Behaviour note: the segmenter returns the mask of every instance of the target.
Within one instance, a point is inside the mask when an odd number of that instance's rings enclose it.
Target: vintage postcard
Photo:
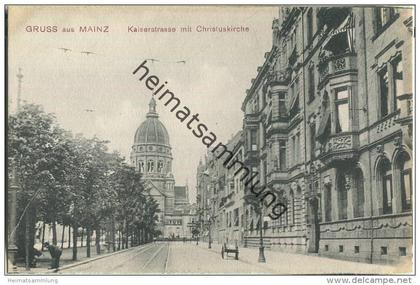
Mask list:
[[[230,275],[400,275],[401,283],[414,271],[414,160],[413,143],[415,6],[319,6],[243,5],[161,6],[5,5],[7,74],[6,139],[7,178],[5,233],[5,274],[9,276],[30,275]]]

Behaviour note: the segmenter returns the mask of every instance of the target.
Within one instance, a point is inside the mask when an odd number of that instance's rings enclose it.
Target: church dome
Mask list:
[[[134,144],[159,144],[163,145],[170,146],[169,139],[169,135],[165,127],[158,118],[158,114],[156,111],[156,103],[154,98],[152,98],[149,104],[149,111],[146,116],[146,120],[139,126],[135,134],[134,140]]]

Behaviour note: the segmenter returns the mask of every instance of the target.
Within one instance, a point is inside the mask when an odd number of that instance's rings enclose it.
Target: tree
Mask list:
[[[60,127],[56,121],[54,115],[45,113],[39,105],[25,104],[19,113],[9,117],[8,126],[9,139],[7,152],[9,165],[8,169],[10,178],[12,165],[17,171],[17,178],[20,187],[17,194],[18,204],[18,216],[17,237],[18,255],[26,257],[28,265],[33,257],[33,250],[35,231],[35,222],[40,221],[51,224],[53,231],[53,243],[57,244],[56,225],[71,226],[73,230],[73,259],[77,260],[77,243],[79,228],[86,228],[86,255],[90,257],[90,240],[94,230],[96,235],[96,251],[100,254],[100,237],[104,229],[111,232],[113,246],[115,250],[115,229],[118,228],[123,240],[123,246],[128,247],[129,237],[132,244],[151,239],[156,232],[158,205],[145,189],[141,175],[132,167],[127,165],[118,153],[108,153],[107,142],[94,137],[88,140],[81,135],[74,136]]]
[[[18,256],[25,256],[27,265],[32,263],[35,225],[37,218],[37,208],[40,208],[42,204],[42,197],[46,196],[49,189],[55,185],[55,180],[51,166],[47,158],[52,152],[53,147],[60,138],[57,128],[54,115],[45,113],[40,106],[31,104],[25,104],[19,113],[9,117],[8,126],[8,147],[7,152],[9,164],[8,170],[11,170],[12,164],[18,170],[16,174],[19,182],[19,190],[17,194],[18,203],[17,210],[18,208],[17,236]]]

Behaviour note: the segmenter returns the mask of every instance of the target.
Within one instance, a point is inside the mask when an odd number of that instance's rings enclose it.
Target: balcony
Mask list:
[[[268,86],[272,87],[273,86],[279,85],[287,87],[289,83],[291,74],[290,69],[284,69],[286,70],[276,71],[272,71],[268,72],[267,77],[267,81],[265,87],[264,85],[264,89],[267,89]]]
[[[258,163],[258,153],[260,153],[256,150],[247,149],[245,153],[244,161],[243,161],[247,166],[250,165],[255,165],[255,167]]]
[[[359,138],[357,133],[338,133],[330,136],[327,140],[322,146],[320,150],[320,154],[319,158],[326,164],[329,165],[342,162],[347,162],[350,160],[357,160],[358,156]]]
[[[256,112],[257,113],[253,113],[245,114],[244,119],[245,127],[250,126],[258,125],[258,124],[260,121],[260,113]]]
[[[272,185],[276,182],[282,182],[287,183],[288,179],[288,174],[287,170],[282,171],[278,168],[277,167],[271,171],[267,176],[267,185]]]
[[[317,16],[320,21],[320,26],[327,25],[328,28],[335,28],[348,16],[351,11],[352,10],[348,7],[326,7],[320,9]]]
[[[397,98],[398,102],[398,106],[400,110],[400,114],[399,118],[395,120],[396,123],[400,123],[402,125],[409,125],[413,123],[413,98],[412,93],[408,94],[405,94],[398,97]]]
[[[346,53],[336,56],[331,56],[327,57],[327,56],[323,58],[319,65],[319,88],[321,88],[331,76],[335,76],[346,72],[351,71],[357,70],[357,63],[356,58],[357,60],[356,54],[352,53]]]

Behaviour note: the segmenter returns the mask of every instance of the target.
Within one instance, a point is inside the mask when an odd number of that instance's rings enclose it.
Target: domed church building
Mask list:
[[[148,190],[150,195],[158,202],[160,210],[158,217],[158,228],[162,233],[164,237],[189,237],[191,234],[186,221],[188,220],[184,215],[188,215],[190,211],[190,206],[188,196],[188,190],[187,186],[175,186],[175,180],[172,171],[172,156],[169,135],[163,123],[159,120],[159,116],[156,110],[156,102],[153,97],[149,104],[149,111],[146,116],[146,120],[142,122],[135,132],[134,143],[131,150],[130,161],[137,171],[141,172],[145,181],[145,185]]]

